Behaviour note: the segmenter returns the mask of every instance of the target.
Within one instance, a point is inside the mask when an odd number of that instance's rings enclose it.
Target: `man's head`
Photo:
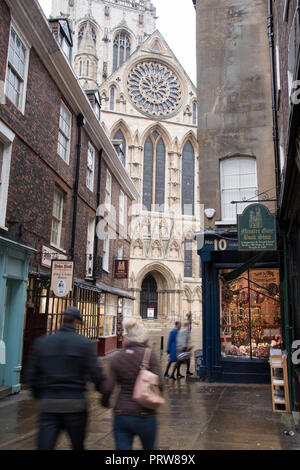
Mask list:
[[[180,321],[176,321],[175,324],[175,328],[179,330],[181,327],[181,322]]]
[[[63,315],[63,321],[64,325],[74,326],[75,327],[80,326],[82,322],[82,318],[80,312],[76,307],[71,307],[71,306],[67,308]]]
[[[184,327],[187,328],[185,327],[189,327],[189,322],[187,321],[184,322]]]

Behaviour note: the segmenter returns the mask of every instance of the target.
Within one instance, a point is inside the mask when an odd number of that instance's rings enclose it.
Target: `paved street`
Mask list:
[[[165,395],[166,403],[160,411],[159,416],[160,427],[157,448],[165,450],[285,450],[300,449],[300,436],[296,431],[293,437],[284,435],[284,431],[296,430],[292,424],[291,415],[282,413],[273,413],[270,385],[236,385],[214,384],[192,381],[187,383],[185,378],[175,382],[166,379]],[[26,390],[15,397],[6,398],[0,402],[0,450],[35,450],[36,428],[36,405]],[[90,450],[114,450],[114,442],[111,430],[111,411],[100,407],[98,395],[92,390],[88,393],[90,404],[90,418],[86,446]],[[70,448],[68,437],[62,434],[56,449],[62,450]],[[161,332],[159,331],[152,337],[159,355]],[[195,348],[199,347],[199,330],[193,329],[193,341]],[[134,449],[141,449],[140,444],[136,439]],[[164,353],[161,358],[164,367],[166,358]],[[163,332],[166,342],[167,332]],[[103,362],[106,369],[107,358]]]

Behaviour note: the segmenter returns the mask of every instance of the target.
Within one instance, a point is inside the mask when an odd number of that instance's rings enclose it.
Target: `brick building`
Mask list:
[[[300,163],[299,126],[300,118],[299,95],[299,85],[300,73],[299,69],[300,19],[299,2],[295,0],[269,0],[269,31],[271,39],[272,57],[274,72],[272,76],[275,144],[278,157],[277,171],[279,207],[279,221],[281,233],[282,283],[284,295],[284,301],[282,307],[284,324],[283,331],[284,345],[288,352],[289,380],[292,409],[299,413],[300,409],[300,374],[299,365],[292,360],[292,342],[300,339],[300,319],[299,315],[300,287],[300,202],[299,194],[300,180]]]
[[[128,279],[115,279],[115,259],[129,259],[130,241],[125,228],[128,224],[128,210],[138,194],[114,147],[100,123],[99,98],[97,92],[84,93],[69,62],[72,52],[72,40],[66,20],[52,21],[49,25],[37,1],[16,0],[0,0],[0,207],[0,345],[2,353],[0,363],[0,386],[11,387],[13,392],[19,391],[21,370],[34,337],[54,330],[60,325],[62,312],[68,304],[78,305],[84,316],[82,333],[96,341],[100,355],[117,348],[123,312],[130,315],[133,297],[127,291]],[[68,298],[55,297],[50,288],[51,259],[74,260],[74,286]]]

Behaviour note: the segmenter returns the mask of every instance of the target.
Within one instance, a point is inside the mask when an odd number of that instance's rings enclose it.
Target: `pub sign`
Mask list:
[[[262,204],[251,204],[245,208],[242,214],[238,216],[238,247],[239,251],[277,251],[276,223],[275,214],[270,213],[269,209]]]

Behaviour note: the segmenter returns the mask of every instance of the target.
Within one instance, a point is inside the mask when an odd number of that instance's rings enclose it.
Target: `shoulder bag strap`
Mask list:
[[[149,368],[149,364],[151,355],[151,351],[152,352],[150,348],[146,348],[145,351],[143,359],[141,366],[141,368],[147,369]]]

